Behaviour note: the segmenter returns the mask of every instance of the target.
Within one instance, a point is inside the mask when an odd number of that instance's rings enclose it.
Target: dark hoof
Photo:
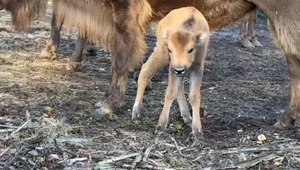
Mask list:
[[[104,118],[105,117],[111,120],[116,120],[118,118],[117,115],[116,115],[112,112],[106,112],[101,108],[100,108],[96,110],[95,113],[96,119]]]
[[[299,126],[295,126],[297,127],[294,127],[295,138],[299,139],[300,141],[300,127]]]
[[[292,128],[292,125],[287,125],[282,122],[283,121],[279,121],[277,122],[273,125],[274,127],[275,128],[279,130],[286,130]]]
[[[69,60],[66,66],[66,70],[69,71],[80,72],[81,71],[83,66],[82,67],[82,62],[77,62]]]
[[[99,101],[99,102],[95,104],[95,108],[96,107],[100,108],[97,110],[101,111],[102,114],[112,114],[113,112],[113,111],[105,102]]]

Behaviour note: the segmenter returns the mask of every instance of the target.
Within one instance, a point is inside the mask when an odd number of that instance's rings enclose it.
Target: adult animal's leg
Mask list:
[[[142,64],[142,56],[145,52],[146,46],[143,33],[140,27],[136,25],[138,18],[132,16],[131,10],[135,10],[130,8],[133,2],[128,0],[115,0],[111,2],[114,9],[115,34],[114,41],[114,49],[112,49],[112,78],[107,95],[106,99],[104,101],[100,101],[97,106],[100,106],[103,111],[107,113],[111,114],[117,111],[121,107],[125,104],[125,97],[127,81],[129,72],[133,71]],[[143,3],[142,1],[138,1],[134,3]]]
[[[55,9],[52,14],[51,29],[51,35],[49,40],[42,52],[41,55],[43,57],[44,57],[54,60],[52,59],[56,59],[57,55],[56,52],[60,44],[60,33],[63,22],[57,24],[56,19],[56,14]]]
[[[69,59],[66,69],[72,71],[81,71],[82,67],[83,53],[85,47],[87,43],[87,39],[85,38],[84,38],[78,34],[78,38],[77,43],[75,49],[75,50],[72,55]]]

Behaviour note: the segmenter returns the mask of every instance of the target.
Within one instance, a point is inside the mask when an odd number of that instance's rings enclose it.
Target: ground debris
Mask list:
[[[11,15],[2,9],[0,13],[1,23],[0,40],[0,169],[37,169],[50,170],[54,169],[77,170],[108,169],[210,169],[240,167],[248,167],[248,169],[300,169],[299,141],[295,141],[294,134],[289,131],[278,131],[271,127],[282,115],[288,99],[288,69],[281,50],[275,47],[266,26],[262,23],[256,23],[260,30],[257,36],[265,47],[252,49],[241,48],[238,42],[239,24],[235,24],[217,31],[212,31],[211,41],[205,67],[201,94],[202,98],[201,106],[206,106],[201,117],[205,141],[203,148],[193,146],[194,139],[191,134],[191,128],[183,123],[179,112],[180,108],[176,105],[171,106],[170,121],[174,126],[168,127],[167,135],[163,136],[158,139],[153,134],[157,120],[162,108],[162,102],[167,84],[168,66],[152,78],[152,89],[145,94],[144,98],[142,120],[138,123],[134,123],[129,119],[136,92],[136,83],[131,76],[128,81],[125,106],[120,111],[125,115],[119,114],[113,121],[95,113],[95,105],[105,94],[111,80],[111,54],[99,46],[93,46],[97,49],[95,57],[84,52],[84,64],[81,72],[71,73],[65,70],[68,58],[74,52],[78,34],[75,28],[71,33],[61,32],[61,41],[59,49],[51,49],[58,52],[56,60],[50,60],[40,57],[40,53],[45,46],[51,33],[50,27],[52,11],[48,9],[46,19],[32,26],[30,34],[10,32]],[[148,47],[144,58],[149,57],[155,47],[156,41],[155,37],[145,36]],[[263,143],[257,143],[258,134],[263,134],[268,138]]]

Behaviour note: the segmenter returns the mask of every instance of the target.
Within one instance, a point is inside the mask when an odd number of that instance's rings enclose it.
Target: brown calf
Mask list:
[[[193,134],[198,137],[202,137],[202,128],[200,118],[200,102],[201,98],[200,93],[200,88],[202,80],[204,67],[204,61],[207,53],[207,49],[209,41],[209,27],[207,21],[197,9],[193,7],[183,7],[172,11],[158,23],[156,33],[157,39],[156,46],[154,51],[148,60],[143,66],[138,81],[138,87],[136,99],[133,109],[132,118],[136,118],[140,116],[140,112],[141,108],[143,95],[148,82],[153,75],[165,66],[169,64],[169,71],[168,86],[166,91],[164,107],[161,113],[157,127],[160,130],[165,129],[168,123],[171,104],[177,98],[181,113],[185,123],[190,124],[192,121],[192,126]],[[189,100],[193,110],[193,119],[191,117],[185,97],[183,79],[187,72],[190,72],[190,89]]]

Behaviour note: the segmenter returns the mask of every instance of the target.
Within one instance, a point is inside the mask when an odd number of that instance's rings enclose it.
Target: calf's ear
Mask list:
[[[200,31],[196,33],[195,36],[197,46],[201,46],[205,41],[208,37],[209,39],[209,32]]]
[[[166,45],[168,42],[168,40],[171,34],[174,32],[173,29],[172,29],[168,27],[166,28],[164,28],[163,33],[163,37],[165,41]]]

